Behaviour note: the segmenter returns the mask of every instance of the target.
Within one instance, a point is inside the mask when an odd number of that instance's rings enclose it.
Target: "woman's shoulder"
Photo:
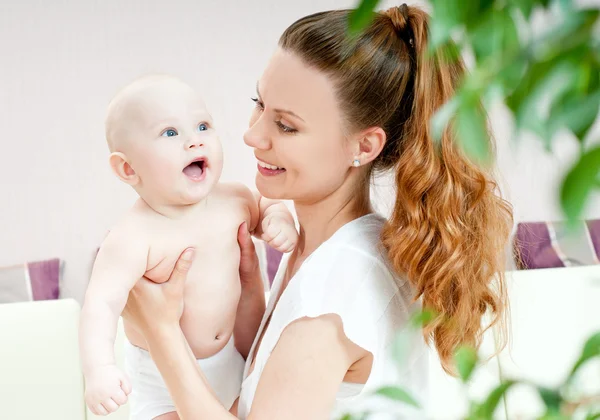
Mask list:
[[[381,246],[380,235],[385,219],[375,215],[368,215],[353,222],[329,240],[305,262],[297,274],[299,278],[297,283],[299,295],[296,304],[310,306],[317,310],[323,305],[340,309],[349,305],[356,310],[363,308],[375,316],[385,310],[391,302],[408,302],[412,297],[408,286],[402,276],[397,275],[389,263],[385,249]]]
[[[325,275],[342,271],[349,273],[354,273],[353,278],[364,278],[369,272],[377,277],[396,277],[388,262],[387,253],[381,242],[381,231],[385,222],[384,218],[376,214],[369,214],[346,224],[327,241],[321,247],[311,258],[308,262],[312,277],[315,270]],[[330,276],[333,282],[338,277]]]

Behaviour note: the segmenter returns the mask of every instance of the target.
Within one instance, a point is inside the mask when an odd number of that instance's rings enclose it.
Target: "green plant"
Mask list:
[[[537,420],[569,420],[573,418],[573,414],[577,411],[578,417],[587,420],[600,419],[600,412],[598,405],[600,401],[600,389],[596,395],[577,398],[572,388],[573,381],[584,365],[596,358],[600,358],[600,330],[588,338],[583,347],[578,358],[561,385],[552,389],[527,381],[516,379],[505,379],[484,398],[478,401],[469,400],[469,412],[463,420],[485,420],[492,419],[505,394],[516,385],[526,385],[537,391],[546,408],[546,412]],[[454,358],[458,376],[465,384],[469,383],[480,364],[476,350],[466,345],[456,350]],[[413,398],[410,393],[400,387],[391,385],[383,387],[375,391],[375,395],[379,395],[403,404],[419,407],[418,403]],[[397,346],[394,351],[398,360],[404,358],[403,347],[406,343],[405,337],[406,331],[424,326],[432,318],[428,311],[423,311],[414,316],[410,327],[399,335]],[[371,413],[360,413],[358,414],[347,414],[340,420],[368,420]]]
[[[499,101],[504,103],[513,116],[515,123],[515,139],[521,131],[533,132],[550,153],[556,133],[566,129],[572,133],[580,151],[578,160],[563,177],[560,193],[561,206],[568,221],[573,222],[579,218],[591,194],[600,188],[600,146],[594,146],[589,134],[600,107],[600,6],[578,8],[569,0],[430,0],[432,11],[429,53],[442,49],[445,57],[457,57],[456,50],[450,41],[456,44],[459,53],[472,56],[473,64],[453,98],[441,108],[430,122],[434,137],[439,137],[451,120],[465,151],[474,159],[486,162],[490,156],[488,133],[483,114],[478,112],[477,104],[490,105]],[[592,404],[600,402],[600,395],[578,401],[570,390],[573,380],[583,365],[600,356],[600,331],[588,339],[570,373],[561,386],[551,389],[518,379],[504,381],[482,401],[471,401],[467,420],[490,419],[506,392],[517,384],[533,387],[539,394],[546,407],[546,412],[540,420],[557,420],[570,419],[576,410],[585,411],[586,420],[600,419],[600,412]],[[349,19],[349,36],[355,35],[368,25],[379,0],[361,0]],[[463,382],[468,383],[479,365],[475,349],[464,347],[457,350],[455,357],[457,373]],[[387,386],[375,392],[403,404],[417,405],[409,393],[399,387]],[[532,13],[543,9],[554,17],[540,34],[532,29]],[[425,311],[416,317],[412,326],[422,326],[431,316]],[[347,414],[342,420],[369,419],[369,413]],[[402,334],[396,352],[402,353]]]
[[[456,54],[449,41],[454,40],[461,54],[471,54],[474,64],[454,97],[440,109],[431,122],[433,134],[440,133],[452,119],[465,151],[475,159],[486,160],[489,154],[488,132],[482,115],[477,111],[477,104],[483,102],[486,106],[501,100],[508,108],[514,117],[516,131],[534,132],[550,152],[556,133],[564,129],[570,130],[578,143],[580,151],[579,159],[564,176],[560,192],[560,202],[567,220],[574,221],[580,217],[590,194],[600,188],[600,145],[593,146],[588,134],[597,116],[600,105],[600,66],[599,5],[583,9],[575,7],[570,0],[429,0],[433,8],[430,29],[430,52],[443,48],[449,57]],[[350,17],[349,28],[353,35],[368,25],[379,0],[362,0]],[[540,34],[533,30],[531,19],[535,9],[553,10],[556,19],[548,20],[544,31]]]

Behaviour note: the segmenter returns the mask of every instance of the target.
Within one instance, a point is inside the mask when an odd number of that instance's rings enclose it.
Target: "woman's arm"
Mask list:
[[[329,419],[338,389],[352,363],[369,354],[345,338],[340,317],[332,314],[314,318],[305,318],[288,325],[282,334],[262,373],[248,420],[293,419]],[[205,418],[217,420],[236,419],[218,401],[195,361],[192,353],[181,331],[175,324],[170,327],[154,330],[147,340],[150,352],[172,396],[179,415],[182,420]]]
[[[147,336],[148,349],[162,376],[172,397],[180,420],[193,420],[201,418],[208,418],[216,420],[235,419],[236,417],[228,412],[218,400],[200,369],[188,344],[181,330],[178,325],[172,325],[165,328],[159,328]]]
[[[238,233],[238,241],[240,248],[240,266],[239,271],[241,286],[241,295],[238,305],[234,330],[234,339],[236,347],[242,356],[246,359],[258,330],[265,311],[265,291],[261,272],[253,241],[245,223],[240,226]]]
[[[346,373],[355,362],[367,356],[368,352],[350,341],[344,334],[342,322],[338,315],[330,314],[314,318],[303,318],[292,323],[285,328],[261,375],[249,419],[254,420],[270,420],[275,418],[298,419],[328,419],[335,400],[336,393]],[[168,282],[158,284],[144,280],[138,282],[131,292],[123,315],[137,331],[144,336],[153,359],[159,369],[182,420],[194,420],[200,418],[215,420],[236,419],[218,401],[197,364],[179,325],[183,304],[183,293],[186,276],[193,259],[193,251],[186,250],[177,262]],[[161,312],[161,318],[155,316],[157,310]]]
[[[183,307],[183,295],[186,277],[194,257],[194,249],[186,249],[179,258],[172,273],[167,282],[159,284],[143,279],[139,281],[131,291],[123,316],[145,339],[150,353],[161,374],[174,401],[179,417],[183,420],[194,420],[199,418],[222,419],[235,419],[220,403],[213,393],[199,367],[179,325]],[[157,318],[155,314],[158,309],[162,316]]]
[[[285,328],[267,362],[261,375],[248,420],[284,419],[288,420],[321,419],[329,419],[339,387],[349,369],[358,361],[366,357],[370,357],[370,353],[352,342],[345,336],[341,318],[335,314],[328,314],[313,318],[302,318],[290,324]]]

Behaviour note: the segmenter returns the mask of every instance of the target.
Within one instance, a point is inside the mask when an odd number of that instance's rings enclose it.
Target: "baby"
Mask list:
[[[210,116],[201,98],[190,86],[171,76],[148,76],[135,81],[120,92],[110,104],[106,123],[106,136],[111,153],[110,165],[117,177],[134,188],[140,198],[110,232],[102,244],[96,259],[82,310],[80,329],[80,348],[86,385],[85,401],[94,414],[108,414],[127,402],[130,391],[132,419],[149,420],[176,410],[160,374],[151,359],[142,336],[125,323],[124,328],[128,340],[125,353],[127,376],[117,368],[113,351],[118,319],[136,282],[144,276],[157,283],[167,281],[178,258],[187,247],[195,247],[196,256],[186,282],[181,328],[201,368],[223,405],[229,409],[240,391],[244,360],[234,347],[232,334],[240,292],[239,267],[240,254],[237,238],[238,227],[245,221],[251,232],[282,252],[290,252],[297,243],[297,233],[292,216],[283,204],[256,197],[243,185],[218,183],[222,168],[222,149]]]

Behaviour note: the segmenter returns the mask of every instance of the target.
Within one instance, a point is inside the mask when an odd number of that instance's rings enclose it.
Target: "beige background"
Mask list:
[[[242,145],[242,136],[253,105],[249,98],[254,94],[256,81],[270,56],[282,31],[298,17],[321,10],[353,6],[355,1],[331,0],[258,0],[252,1],[158,0],[64,0],[48,2],[28,0],[14,1],[0,0],[0,121],[2,150],[0,157],[0,266],[36,259],[59,257],[66,261],[61,295],[82,300],[95,249],[112,223],[135,199],[133,191],[118,182],[109,171],[107,163],[108,152],[103,137],[104,108],[117,89],[139,75],[150,72],[168,72],[181,77],[202,91],[220,129],[226,157],[223,179],[241,181],[253,187],[255,164],[251,150]],[[521,143],[517,151],[510,149],[511,121],[501,109],[493,109],[492,116],[499,147],[499,162],[505,189],[515,206],[517,220],[552,220],[560,218],[554,193],[558,181],[557,172],[568,165],[576,151],[575,143],[565,135],[559,139],[556,156],[547,155],[538,142],[531,140]],[[587,213],[600,218],[600,201],[596,199]],[[390,191],[383,188],[376,198],[382,206]],[[399,3],[387,1],[382,7]]]

